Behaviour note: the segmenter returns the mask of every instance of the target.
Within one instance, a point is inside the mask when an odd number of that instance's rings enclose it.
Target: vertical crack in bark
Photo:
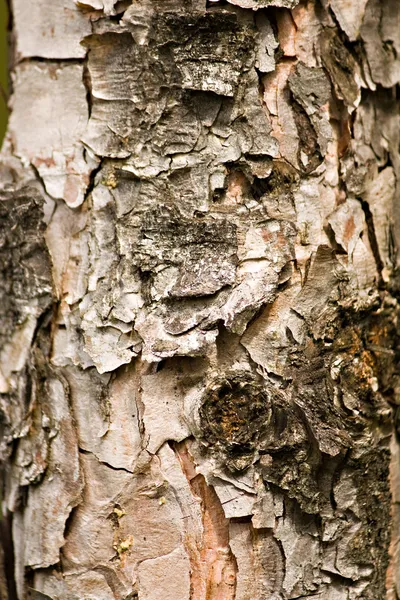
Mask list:
[[[225,516],[221,503],[213,487],[208,485],[203,475],[196,473],[194,462],[191,456],[187,441],[183,441],[172,446],[190,486],[194,497],[201,501],[203,520],[203,540],[201,548],[188,548],[192,568],[191,573],[191,600],[234,600],[236,593],[236,584],[237,564],[229,544],[229,520]]]
[[[383,282],[382,277],[382,273],[384,266],[379,250],[375,229],[373,219],[372,213],[368,204],[366,201],[361,200],[361,205],[364,212],[367,226],[369,243],[376,263],[376,267],[379,275],[380,285]]]
[[[88,119],[90,119],[92,112],[93,103],[92,88],[92,83],[90,71],[88,67],[88,64],[90,49],[88,49],[83,63],[83,71],[82,78],[83,84],[86,90],[86,98],[88,106]]]
[[[11,530],[12,532],[12,513],[0,514],[0,599],[17,600],[17,595],[14,577],[14,550]]]

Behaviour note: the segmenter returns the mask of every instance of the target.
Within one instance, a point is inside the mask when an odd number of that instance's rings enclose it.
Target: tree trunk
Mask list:
[[[36,0],[13,0],[13,49],[11,115],[0,167],[0,300],[0,439],[3,461],[1,598],[71,600],[280,600],[298,598],[325,600],[396,600],[400,583],[398,560],[400,482],[396,419],[400,395],[398,332],[399,149],[400,3],[396,0],[209,0]]]

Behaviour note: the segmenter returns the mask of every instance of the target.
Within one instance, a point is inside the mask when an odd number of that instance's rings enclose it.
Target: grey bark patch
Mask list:
[[[359,37],[360,31],[362,25],[366,7],[368,0],[359,0],[349,3],[345,0],[331,0],[330,5],[333,10],[342,30],[346,33],[351,41],[355,41]]]
[[[174,283],[170,282],[168,291],[166,295],[170,297],[205,296],[216,292],[223,287],[234,283],[237,260],[237,250],[236,227],[230,222],[205,219],[198,221],[186,221],[167,210],[145,214],[141,226],[141,230],[138,243],[138,257],[141,270],[154,272],[155,278],[158,265],[164,265],[178,268],[177,276]]]
[[[234,14],[211,13],[204,17],[191,18],[170,15],[154,17],[152,21],[152,34],[148,45],[137,45],[129,33],[106,33],[89,37],[86,42],[90,50],[88,66],[92,82],[93,112],[84,141],[99,154],[112,157],[137,159],[138,166],[148,164],[148,171],[155,174],[168,168],[169,162],[161,157],[193,150],[200,133],[190,96],[184,93],[184,89],[212,92],[224,95],[233,96],[239,84],[244,62],[251,60],[251,30],[239,22]],[[146,137],[149,143],[146,157],[143,146]],[[185,41],[181,39],[181,30],[187,30]],[[124,74],[126,70],[131,74],[127,79]]]
[[[360,33],[362,40],[363,40],[372,79],[375,83],[383,85],[385,87],[390,87],[397,84],[400,79],[400,35],[398,26],[399,12],[399,5],[395,0],[391,0],[384,3],[379,2],[379,0],[369,0],[366,6],[364,18]]]
[[[47,567],[59,561],[59,553],[64,541],[64,531],[66,521],[73,507],[80,502],[83,484],[80,474],[77,439],[70,413],[66,391],[60,381],[49,377],[47,381],[47,387],[49,398],[49,404],[52,408],[50,416],[55,432],[50,445],[48,471],[40,485],[29,487],[26,509],[24,510],[19,534],[23,537],[19,541],[24,545],[18,549],[23,561],[23,565],[38,568]],[[54,505],[58,506],[58,510],[54,510]]]
[[[268,18],[264,12],[257,13],[255,21],[259,34],[257,45],[256,67],[260,72],[265,73],[273,71],[275,68],[275,52],[279,46],[279,44],[275,37],[275,35],[271,24]]]
[[[37,320],[49,307],[52,301],[51,265],[50,258],[44,239],[43,200],[35,189],[27,187],[15,192],[0,192],[0,236],[2,248],[0,262],[0,300],[2,306],[0,340],[0,393],[11,392],[17,383],[13,381],[13,374],[23,371],[28,358],[27,343],[31,344],[36,327]],[[6,422],[11,418],[11,405],[7,408],[2,406]]]
[[[335,267],[336,260],[332,251],[328,246],[319,247],[311,265],[307,280],[296,301],[294,308],[301,316],[311,323],[315,320],[315,315],[320,315],[322,309],[326,306],[328,298],[334,293],[334,287],[337,282]],[[314,292],[318,290],[317,294]]]
[[[15,192],[0,192],[0,230],[2,251],[1,258],[1,294],[0,298],[2,309],[1,334],[3,343],[11,335],[18,322],[22,322],[31,310],[38,316],[48,307],[51,300],[52,291],[51,282],[51,264],[44,238],[45,225],[43,219],[43,200],[35,189],[27,187]],[[38,304],[36,312],[34,306],[35,300]]]
[[[195,30],[191,31],[192,27],[187,27],[188,40],[172,50],[177,67],[181,75],[183,88],[213,92],[225,96],[233,96],[238,85],[243,66],[248,61],[252,32],[250,28],[246,30],[240,26],[234,14],[216,12],[212,13],[195,24]],[[175,22],[175,27],[184,26],[184,22]]]
[[[288,83],[291,91],[296,99],[302,106],[309,116],[313,115],[316,112],[329,101],[331,93],[329,83],[323,68],[311,68],[300,62],[299,62],[293,70],[288,79]]]
[[[360,93],[361,81],[359,66],[352,55],[334,30],[325,30],[321,35],[321,53],[322,59],[338,95],[349,107],[353,108],[358,105],[361,97]]]

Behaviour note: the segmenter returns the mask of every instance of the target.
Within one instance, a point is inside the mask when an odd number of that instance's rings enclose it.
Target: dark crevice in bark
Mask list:
[[[7,9],[8,15],[7,29],[10,33],[11,32],[13,31],[14,21],[12,7],[12,0],[4,0]]]
[[[220,7],[229,6],[229,4],[227,0],[207,0],[206,5],[206,7],[207,9],[216,7],[216,6]]]
[[[164,359],[157,363],[155,373],[162,371],[168,364],[167,359]]]
[[[52,323],[52,318],[54,318],[57,312],[57,304],[54,303],[43,311],[39,316],[37,322],[33,335],[32,340],[32,346],[34,347],[36,343],[41,332],[45,331],[47,328],[47,336],[50,340],[50,330]],[[49,359],[49,355],[45,358]]]
[[[367,226],[368,233],[368,237],[372,252],[374,257],[379,278],[379,282],[380,288],[384,286],[383,278],[382,277],[382,273],[384,266],[379,250],[373,219],[373,215],[367,202],[363,200],[360,200],[361,205],[364,212]]]
[[[83,62],[83,71],[82,78],[83,84],[86,90],[86,98],[88,106],[88,118],[90,119],[92,112],[93,105],[92,84],[91,75],[88,66],[89,57],[90,49],[88,49],[85,58]]]
[[[11,99],[13,92],[13,80],[12,75],[17,61],[16,56],[16,41],[14,27],[14,17],[12,4],[12,0],[5,0],[5,3],[8,10],[8,22],[7,26],[8,36],[7,43],[8,41],[8,53],[7,58],[9,75],[8,76],[8,95]]]
[[[116,14],[109,17],[110,21],[115,22],[119,24],[124,15],[125,11],[131,6],[132,2],[132,0],[119,0],[115,3],[114,8],[114,10]]]
[[[359,43],[357,42],[351,42],[348,37],[346,33],[341,27],[334,11],[331,6],[328,6],[327,9],[328,14],[336,26],[336,30],[339,34],[341,40],[350,52],[354,51],[358,47]]]
[[[4,9],[7,15],[7,23],[2,22],[1,27],[2,34],[6,33],[7,40],[6,47],[5,54],[2,53],[2,58],[4,62],[9,63],[11,55],[10,41],[12,28],[12,23],[11,0],[3,0],[4,4]],[[2,78],[6,74],[7,80],[6,78],[7,83],[5,88],[2,83],[0,86],[0,93],[3,99],[4,103],[4,107],[7,107],[7,104],[10,93],[6,89],[11,90],[11,68],[7,68],[7,73],[3,72]],[[8,108],[2,108],[0,109],[3,113],[5,109],[6,113]],[[0,132],[0,135],[3,136],[6,130]],[[0,148],[1,150],[2,137],[0,139]]]
[[[61,67],[64,65],[82,65],[84,62],[84,58],[49,58],[38,56],[30,56],[28,57],[23,57],[18,60],[18,64],[33,63],[38,63],[51,64],[56,65]]]
[[[354,584],[354,580],[352,578],[346,577],[334,572],[327,569],[321,569],[321,573],[325,573],[329,575],[330,579],[334,582],[339,583],[343,586],[350,586]]]
[[[89,183],[86,189],[85,194],[85,200],[87,199],[90,194],[93,190],[96,184],[96,178],[97,174],[101,171],[104,161],[104,159],[101,159],[99,165],[91,171],[89,178]]]
[[[4,561],[2,565],[0,565],[0,578],[1,576],[1,572],[4,568],[5,582],[8,596],[3,599],[0,587],[0,600],[18,600],[14,576],[14,547],[12,537],[12,514],[7,511],[0,515],[0,543],[3,551],[0,555],[0,559]],[[4,472],[1,472],[2,480],[4,477]]]
[[[264,194],[268,192],[270,188],[270,184],[268,178],[260,178],[255,176],[252,183],[250,187],[251,192],[255,200],[259,200]]]
[[[394,265],[394,272],[395,270],[395,265],[397,265],[398,261],[398,252],[396,242],[395,230],[393,225],[391,223],[389,230],[389,257],[392,265]]]
[[[391,159],[390,153],[388,152],[386,159],[383,163],[383,164],[378,165],[378,167],[377,172],[380,173],[386,169],[388,167],[390,167],[394,169],[394,166]]]
[[[122,467],[116,467],[105,461],[100,460],[93,452],[84,449],[80,447],[79,448],[79,453],[85,455],[89,455],[94,456],[99,463],[102,464],[115,471],[122,471],[133,475],[133,471],[130,470]]]

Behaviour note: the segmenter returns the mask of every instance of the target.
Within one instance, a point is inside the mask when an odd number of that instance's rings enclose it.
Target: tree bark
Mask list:
[[[398,306],[399,175],[400,3],[395,0],[209,0],[36,0],[13,0],[13,49],[11,115],[0,163],[0,416],[0,438],[3,474],[0,597],[69,600],[278,600],[304,598],[323,600],[397,600],[400,581],[398,556],[400,484],[396,430],[400,394]]]

